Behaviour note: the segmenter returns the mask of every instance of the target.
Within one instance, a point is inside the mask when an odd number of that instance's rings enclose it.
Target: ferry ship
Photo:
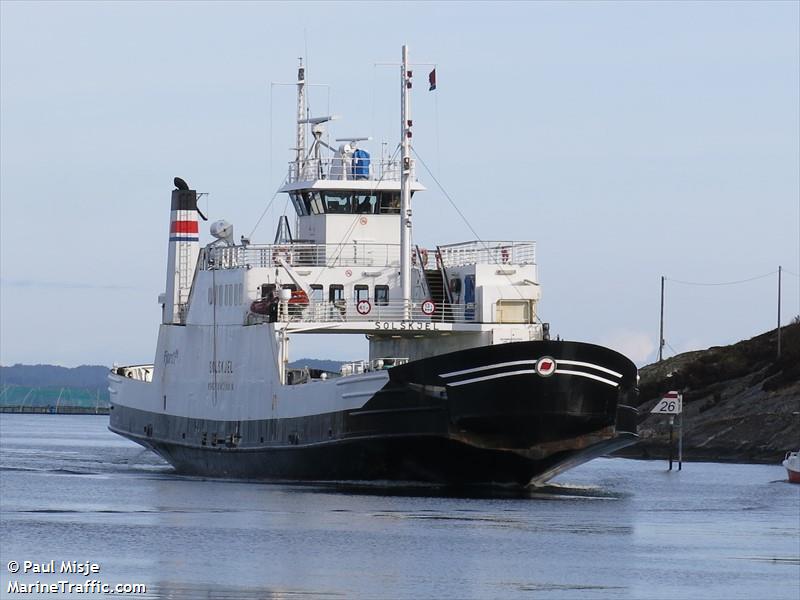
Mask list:
[[[297,138],[284,186],[296,214],[293,230],[285,215],[272,245],[235,241],[231,224],[219,220],[209,227],[213,242],[200,246],[198,193],[178,177],[171,195],[166,290],[159,298],[163,314],[153,364],[114,366],[109,376],[111,404],[109,429],[156,452],[180,472],[215,477],[288,480],[393,480],[464,484],[538,485],[571,467],[636,442],[637,368],[626,356],[594,344],[550,339],[549,328],[536,311],[541,294],[534,241],[476,240],[421,248],[412,242],[412,201],[426,190],[416,177],[409,98],[413,75],[404,45],[401,64],[400,142],[394,155],[375,161],[362,146],[366,138],[338,138],[332,144],[326,129],[331,118],[307,115],[305,68],[300,63],[297,80]],[[366,335],[370,351],[363,361],[345,363],[339,372],[290,367],[290,342],[295,335]]]

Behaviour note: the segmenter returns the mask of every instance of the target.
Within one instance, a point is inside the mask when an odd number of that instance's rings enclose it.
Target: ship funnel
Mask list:
[[[171,203],[166,287],[162,307],[162,322],[167,323],[182,323],[184,319],[199,251],[199,232],[198,225],[197,192],[191,189],[183,179],[176,177],[174,181],[175,187],[171,195]]]

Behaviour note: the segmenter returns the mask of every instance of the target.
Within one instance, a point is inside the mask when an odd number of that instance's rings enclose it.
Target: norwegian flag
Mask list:
[[[677,391],[669,391],[664,395],[662,399],[665,400],[677,400],[679,396],[679,392]]]

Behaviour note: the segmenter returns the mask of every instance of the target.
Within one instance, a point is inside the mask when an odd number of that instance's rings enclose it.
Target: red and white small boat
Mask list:
[[[788,452],[782,464],[787,469],[789,482],[796,483],[800,483],[800,451],[795,452]]]

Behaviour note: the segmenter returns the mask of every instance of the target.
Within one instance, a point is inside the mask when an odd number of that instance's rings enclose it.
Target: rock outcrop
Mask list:
[[[669,452],[669,416],[651,415],[650,411],[666,391],[675,390],[683,393],[684,407],[684,459],[691,460],[734,461],[743,462],[779,462],[788,450],[797,450],[800,446],[800,322],[781,329],[781,357],[777,358],[777,329],[733,345],[682,354],[640,369],[640,442],[623,453],[627,456],[652,457],[667,457]]]

